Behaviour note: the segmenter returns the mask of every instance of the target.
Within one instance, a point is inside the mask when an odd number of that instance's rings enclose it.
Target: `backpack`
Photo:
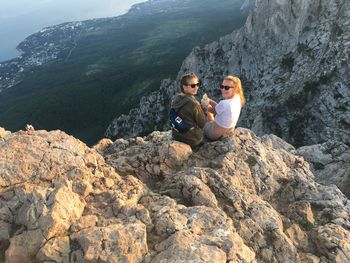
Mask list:
[[[185,133],[194,128],[187,123],[186,123],[175,110],[174,108],[171,108],[170,113],[170,125],[172,128],[180,133]]]

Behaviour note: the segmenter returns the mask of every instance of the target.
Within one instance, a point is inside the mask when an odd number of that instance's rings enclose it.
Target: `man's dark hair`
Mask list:
[[[189,80],[194,79],[194,78],[199,80],[199,79],[195,73],[191,72],[192,73],[188,73],[182,76],[180,82],[180,86],[182,93],[183,91],[183,85],[187,85]]]

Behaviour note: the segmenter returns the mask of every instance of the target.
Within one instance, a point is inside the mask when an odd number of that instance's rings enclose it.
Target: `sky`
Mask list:
[[[134,4],[146,1],[144,0],[0,0],[0,61],[8,60],[17,56],[16,46],[29,35],[34,33],[45,27],[66,22],[83,20],[95,18],[108,17],[117,16],[126,13],[129,8]]]

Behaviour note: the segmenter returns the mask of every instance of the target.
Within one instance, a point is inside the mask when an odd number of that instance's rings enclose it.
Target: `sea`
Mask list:
[[[15,47],[28,36],[46,27],[59,24],[64,22],[79,21],[96,18],[113,17],[121,15],[127,12],[131,6],[146,1],[144,0],[57,0],[0,0],[0,62],[2,62],[16,57],[20,54]]]

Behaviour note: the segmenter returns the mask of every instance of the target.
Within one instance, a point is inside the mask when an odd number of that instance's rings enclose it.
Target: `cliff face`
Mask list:
[[[10,133],[0,128],[0,254],[8,262],[224,262],[347,262],[350,257],[350,206],[347,197],[334,185],[322,185],[316,182],[312,169],[323,170],[318,166],[311,166],[298,154],[302,153],[315,161],[335,165],[342,165],[339,159],[349,163],[349,154],[338,155],[340,150],[349,153],[349,147],[332,144],[296,149],[274,135],[258,137],[250,130],[239,128],[234,136],[222,141],[207,143],[195,153],[188,145],[171,140],[169,132],[155,132],[144,138],[120,139],[113,142],[104,139],[92,149],[74,138],[59,131],[37,131]],[[324,183],[333,183],[337,180],[328,181],[323,179]]]
[[[349,72],[350,20],[350,2],[345,0],[323,1],[319,0],[303,1],[280,0],[264,1],[257,0],[254,9],[249,16],[244,27],[203,48],[195,48],[183,63],[176,81],[167,81],[162,84],[159,91],[141,100],[139,109],[132,110],[129,115],[124,115],[113,121],[106,134],[110,136],[131,136],[151,130],[155,127],[159,129],[165,127],[169,105],[168,100],[178,89],[176,84],[183,73],[193,71],[200,75],[203,85],[203,90],[218,99],[217,89],[225,74],[235,74],[240,76],[243,81],[247,99],[247,105],[243,111],[239,125],[250,128],[258,134],[273,133],[298,146],[323,142],[330,138],[349,144],[350,110]]]

